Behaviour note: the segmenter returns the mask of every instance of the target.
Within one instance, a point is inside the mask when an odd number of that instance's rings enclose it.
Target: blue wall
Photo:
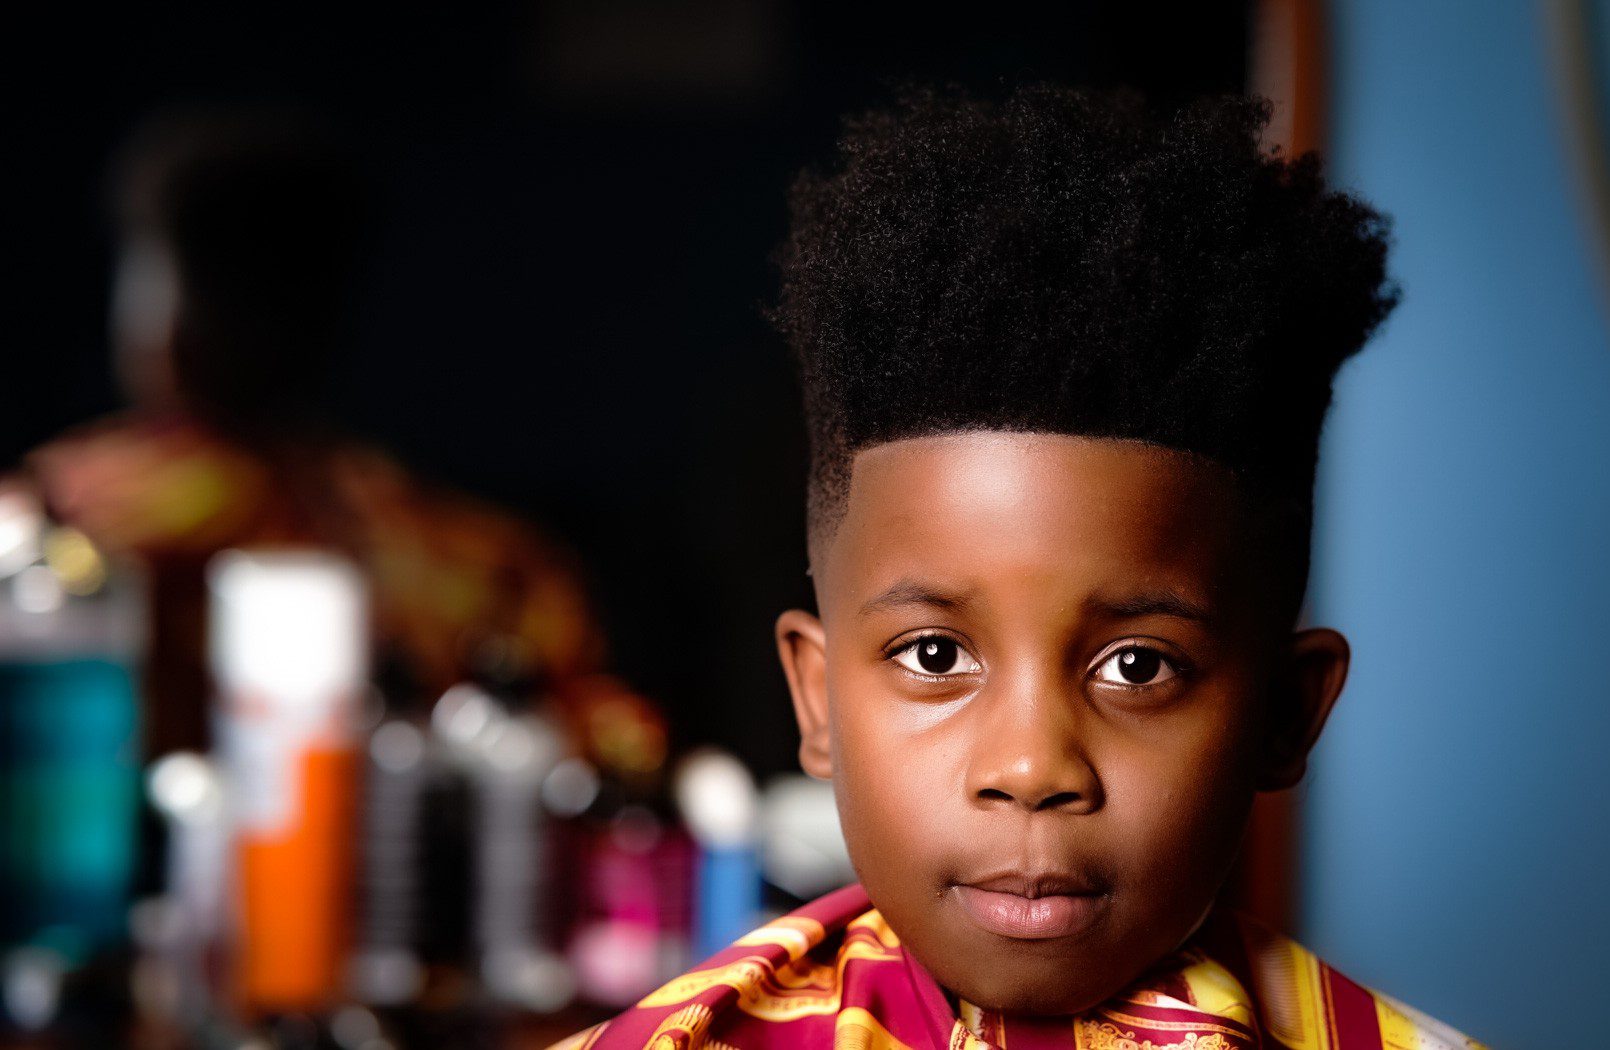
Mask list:
[[[1379,340],[1343,372],[1325,442],[1312,619],[1341,628],[1355,644],[1353,675],[1315,757],[1306,803],[1304,938],[1341,969],[1502,1048],[1557,1047],[1571,1042],[1545,1026],[1557,1015],[1576,1019],[1588,1044],[1610,1046],[1602,1017],[1610,976],[1610,342],[1588,226],[1566,143],[1542,4],[1341,0],[1333,6],[1334,97],[1331,156],[1335,176],[1396,216],[1395,268],[1406,297]]]

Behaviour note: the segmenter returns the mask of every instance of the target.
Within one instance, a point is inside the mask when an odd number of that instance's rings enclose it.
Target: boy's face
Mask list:
[[[802,730],[802,761],[810,774],[833,778],[851,858],[871,899],[904,942],[946,988],[979,1006],[1038,1013],[1075,1013],[1113,995],[1187,938],[1212,904],[1237,850],[1255,790],[1292,784],[1346,673],[1346,644],[1330,630],[1290,633],[1280,619],[1272,570],[1232,476],[1209,462],[1136,442],[1051,435],[975,432],[899,441],[870,448],[855,457],[846,513],[814,564],[821,619],[794,610],[780,619],[777,634]]]

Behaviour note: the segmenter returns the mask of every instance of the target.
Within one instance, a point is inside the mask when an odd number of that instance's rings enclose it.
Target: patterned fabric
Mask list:
[[[1353,983],[1297,944],[1240,916],[1216,912],[1181,950],[1124,993],[1076,1018],[1009,1017],[953,1001],[908,953],[857,885],[826,896],[753,932],[691,972],[668,983],[616,1018],[557,1043],[552,1050],[719,1050],[766,1047],[831,1047],[835,1050],[1009,1050],[1482,1050],[1481,1045],[1394,1001]]]

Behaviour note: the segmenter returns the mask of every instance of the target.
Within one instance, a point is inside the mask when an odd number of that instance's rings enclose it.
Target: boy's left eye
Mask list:
[[[1100,664],[1094,673],[1096,680],[1108,684],[1127,686],[1157,685],[1172,679],[1178,674],[1178,670],[1169,659],[1156,649],[1148,647],[1131,645],[1117,650]]]
[[[975,673],[982,669],[977,661],[958,643],[950,638],[942,636],[929,636],[917,640],[893,654],[893,659],[903,667],[915,673],[931,677]]]

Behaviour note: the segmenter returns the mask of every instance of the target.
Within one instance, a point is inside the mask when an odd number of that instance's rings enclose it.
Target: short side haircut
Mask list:
[[[1328,188],[1314,153],[1289,160],[1259,144],[1271,107],[1259,98],[1215,97],[1169,113],[1152,110],[1137,96],[1037,84],[1018,87],[998,102],[955,88],[905,88],[892,106],[848,121],[832,168],[802,173],[790,191],[791,231],[778,253],[783,287],[770,316],[796,355],[802,378],[812,457],[808,506],[813,537],[836,522],[846,499],[850,460],[862,448],[904,438],[970,430],[1044,432],[1141,440],[1211,458],[1297,512],[1304,576],[1318,437],[1338,366],[1365,343],[1399,298],[1385,271],[1389,221],[1358,198]]]

